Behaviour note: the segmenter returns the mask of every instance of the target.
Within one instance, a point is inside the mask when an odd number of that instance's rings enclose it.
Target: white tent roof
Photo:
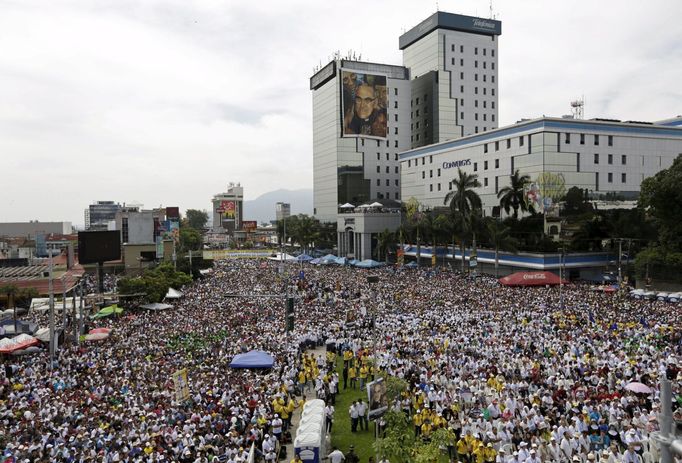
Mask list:
[[[172,288],[169,288],[165,298],[170,299],[177,299],[183,296],[183,293],[179,291]]]
[[[144,309],[158,311],[162,310],[166,310],[172,308],[173,306],[169,304],[157,303],[149,303],[151,304],[146,304],[139,306]]]
[[[43,342],[49,342],[50,333],[49,328],[39,328],[33,336]]]
[[[383,207],[383,204],[377,202],[373,202],[375,203],[370,204],[370,207]]]
[[[283,257],[281,253],[276,253],[276,255],[268,258],[269,260],[278,261],[297,261],[297,257],[284,253]]]
[[[294,447],[298,448],[305,447],[319,447],[321,444],[321,433],[308,432],[306,433],[297,435],[295,440]]]
[[[349,203],[346,203],[340,206],[338,207],[341,208],[354,208],[355,206]]]

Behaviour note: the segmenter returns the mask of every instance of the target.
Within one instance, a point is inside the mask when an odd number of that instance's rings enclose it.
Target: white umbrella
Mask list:
[[[376,202],[375,202],[369,205],[371,206],[368,207],[383,207],[383,204]]]
[[[355,206],[349,203],[346,203],[340,206],[338,207],[341,208],[354,208]]]

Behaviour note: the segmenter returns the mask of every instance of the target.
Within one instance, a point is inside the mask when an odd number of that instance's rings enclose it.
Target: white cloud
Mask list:
[[[241,181],[250,199],[271,189],[311,187],[312,181],[311,95],[307,84],[314,65],[325,63],[333,51],[356,50],[367,60],[401,64],[398,35],[435,11],[435,3],[381,0],[360,5],[307,0],[246,2],[238,1],[186,1],[77,0],[71,1],[0,1],[0,137],[1,183],[0,220],[69,220],[82,223],[82,211],[92,200],[141,201],[150,206],[165,204],[207,209],[212,194],[223,191],[228,181]],[[681,113],[682,100],[678,82],[682,59],[677,22],[682,13],[682,4],[676,1],[618,2],[517,0],[494,3],[504,25],[500,45],[500,123],[509,124],[520,118],[567,113],[569,100],[585,94],[587,116],[653,120]],[[489,2],[470,0],[451,5],[441,0],[440,7],[457,13],[487,15]]]

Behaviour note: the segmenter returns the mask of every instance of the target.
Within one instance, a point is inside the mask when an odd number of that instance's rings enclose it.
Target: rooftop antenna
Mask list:
[[[440,11],[439,10],[439,4],[437,0],[436,2],[436,12]]]
[[[574,119],[584,119],[584,96],[579,99],[570,102],[571,108],[571,112]]]
[[[489,19],[495,19],[493,12],[493,0],[490,0],[489,7]]]

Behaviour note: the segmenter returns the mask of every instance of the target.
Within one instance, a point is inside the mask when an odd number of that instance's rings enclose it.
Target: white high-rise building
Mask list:
[[[403,65],[409,69],[412,81],[411,90],[411,147],[415,148],[488,131],[498,127],[499,94],[498,89],[498,38],[501,34],[501,21],[441,12],[437,12],[404,34],[399,39],[399,46],[403,53]]]
[[[313,93],[313,157],[314,179],[314,215],[321,221],[336,221],[339,206],[347,202],[356,206],[378,200],[400,200],[400,188],[399,153],[410,148],[410,83],[407,69],[400,66],[336,59],[311,76],[310,87]]]

